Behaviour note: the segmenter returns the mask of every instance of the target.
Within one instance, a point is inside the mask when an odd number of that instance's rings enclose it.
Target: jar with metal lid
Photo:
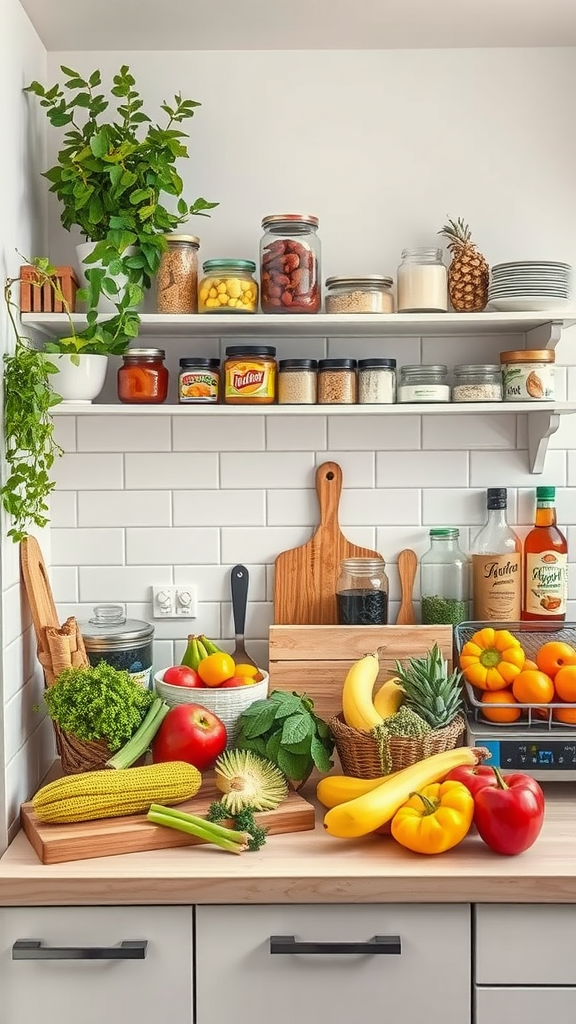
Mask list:
[[[273,404],[276,397],[276,379],[277,373],[276,348],[272,346],[257,346],[239,345],[226,347],[226,358],[223,369],[224,379],[224,403],[229,404]]]
[[[416,248],[403,250],[397,274],[397,304],[398,312],[446,312],[448,308],[448,272],[443,260],[443,253],[441,248]]]
[[[368,275],[361,277],[340,277],[336,276],[328,278],[325,283],[327,291],[325,302],[326,313],[346,313],[354,314],[371,313],[394,313],[394,298],[391,290],[392,278],[379,275]]]
[[[161,404],[166,400],[168,392],[169,372],[164,364],[165,350],[157,348],[129,348],[122,356],[123,362],[117,372],[117,391],[121,403]]]
[[[383,558],[350,558],[341,560],[340,573],[336,587],[338,625],[385,625],[388,621],[388,578],[385,571],[385,562]]]
[[[317,395],[317,361],[313,359],[285,359],[278,362],[278,404],[303,404],[308,405],[316,403]]]
[[[423,365],[405,365],[401,367],[398,389],[398,403],[435,402],[450,402],[450,386],[448,382],[448,370],[445,364],[425,364]]]
[[[396,360],[384,358],[366,358],[358,361],[358,403],[363,404],[393,404],[396,400]]]
[[[88,621],[78,623],[81,632],[90,664],[94,666],[104,661],[116,669],[128,671],[134,680],[145,688],[150,688],[152,675],[154,626],[142,620],[126,618],[122,604],[96,605],[93,610],[93,615]]]
[[[357,364],[356,359],[347,358],[335,359],[330,358],[318,360],[318,404],[355,404],[357,400],[357,378],[356,374]]]
[[[460,364],[453,367],[452,400],[456,402],[490,402],[502,400],[502,373],[500,365],[494,364]]]
[[[255,313],[258,307],[258,285],[254,277],[256,265],[253,261],[240,259],[212,259],[204,262],[203,267],[204,276],[199,285],[198,313]]]
[[[165,234],[167,248],[161,255],[156,284],[156,308],[158,313],[173,314],[183,314],[196,313],[198,309],[198,277],[197,254],[200,242],[197,236],[182,234]]]
[[[178,399],[180,404],[217,404],[220,396],[220,358],[184,357],[179,360]]]
[[[307,214],[275,214],[264,217],[262,224],[264,231],[260,244],[261,282],[261,308],[264,313],[287,314],[319,313],[321,307],[320,267],[321,249],[317,233],[318,217]]]
[[[423,555],[421,561],[421,612],[422,624],[448,624],[455,625],[469,618],[469,559],[459,547],[459,530],[455,528],[434,528],[429,531],[430,547]]]
[[[513,350],[500,353],[500,359],[503,383],[504,401],[553,401],[555,397],[555,352],[551,349],[543,350]]]

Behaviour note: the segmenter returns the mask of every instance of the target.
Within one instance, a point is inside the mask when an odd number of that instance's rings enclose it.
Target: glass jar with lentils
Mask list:
[[[277,384],[278,404],[315,404],[317,397],[317,361],[313,359],[285,359],[278,362],[278,379]]]
[[[189,314],[198,312],[198,277],[197,254],[200,242],[196,236],[180,234],[165,234],[167,248],[161,255],[156,284],[156,308],[158,313],[173,314]]]
[[[318,360],[318,404],[355,404],[357,400],[357,379],[356,375],[357,361],[351,358],[339,358],[333,359],[329,358]]]

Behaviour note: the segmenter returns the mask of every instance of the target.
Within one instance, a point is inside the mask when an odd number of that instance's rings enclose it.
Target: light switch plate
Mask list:
[[[195,585],[180,584],[176,585],[152,586],[153,598],[153,618],[197,618],[197,589]]]

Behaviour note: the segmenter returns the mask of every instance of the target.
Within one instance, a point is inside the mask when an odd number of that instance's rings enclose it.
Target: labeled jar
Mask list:
[[[275,360],[276,348],[271,346],[252,346],[240,345],[226,347],[226,358],[223,369],[224,375],[224,402],[228,404],[271,404],[275,401],[277,365]]]
[[[379,275],[370,275],[362,277],[329,277],[325,283],[327,291],[325,302],[326,313],[348,313],[352,314],[373,313],[394,313],[394,301],[391,289],[392,285],[392,278]]]
[[[555,350],[543,349],[545,350],[514,350],[500,353],[500,360],[502,372],[504,401],[553,401],[555,397]]]
[[[278,404],[301,404],[308,405],[316,403],[317,395],[317,361],[312,359],[285,359],[278,362]]]
[[[156,308],[158,313],[175,314],[197,313],[198,309],[198,277],[197,254],[200,242],[197,236],[181,234],[165,234],[167,248],[161,255],[156,284]]]
[[[157,348],[131,348],[126,351],[122,357],[123,361],[117,372],[117,391],[119,400],[123,403],[160,404],[166,400],[168,392],[169,373],[163,362],[165,358],[165,350]]]
[[[151,686],[153,658],[153,648],[154,626],[145,621],[126,618],[122,605],[111,604],[94,606],[93,615],[88,621],[79,623],[90,665],[95,666],[104,661],[116,669],[128,671],[135,682],[147,689]]]
[[[357,400],[357,378],[356,373],[357,361],[351,358],[329,359],[318,360],[318,391],[317,398],[318,404],[355,404]]]
[[[430,547],[423,555],[421,561],[421,614],[422,624],[450,624],[455,625],[469,618],[469,559],[459,547],[459,530],[455,528],[434,528],[429,531]]]
[[[448,273],[443,261],[442,249],[438,248],[403,249],[397,275],[397,304],[398,312],[448,312]]]
[[[184,357],[179,360],[178,401],[182,404],[218,404],[220,395],[220,362],[219,358]]]
[[[400,372],[398,390],[398,403],[437,402],[450,402],[450,386],[448,382],[448,370],[445,364],[425,364],[423,365],[405,365],[401,367]]]
[[[198,313],[256,313],[258,306],[258,285],[254,277],[256,265],[253,261],[233,259],[212,259],[204,262],[203,267],[204,276],[199,286]]]
[[[388,578],[385,571],[385,561],[381,558],[351,558],[342,560],[340,566],[340,573],[337,581],[336,590],[338,625],[385,625],[388,621]]]
[[[484,402],[501,401],[503,392],[502,387],[502,371],[500,365],[494,364],[460,364],[453,367],[452,400],[456,402]]]
[[[262,222],[264,232],[260,244],[261,309],[265,313],[319,313],[321,306],[320,267],[321,248],[317,233],[318,217],[306,214],[273,214],[265,217]]]
[[[363,404],[393,404],[396,399],[396,360],[383,358],[366,358],[358,361],[358,403]]]

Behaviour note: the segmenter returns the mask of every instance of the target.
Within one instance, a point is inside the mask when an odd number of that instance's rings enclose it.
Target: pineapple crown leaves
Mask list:
[[[448,239],[447,249],[451,252],[465,248],[476,248],[476,244],[471,241],[471,231],[469,225],[461,218],[454,219],[447,218],[447,223],[437,234],[441,235]]]
[[[396,673],[406,694],[406,704],[414,710],[434,728],[441,728],[451,723],[462,706],[461,671],[448,672],[448,663],[443,657],[438,645],[434,644],[423,658],[409,658],[406,663],[396,662]]]

